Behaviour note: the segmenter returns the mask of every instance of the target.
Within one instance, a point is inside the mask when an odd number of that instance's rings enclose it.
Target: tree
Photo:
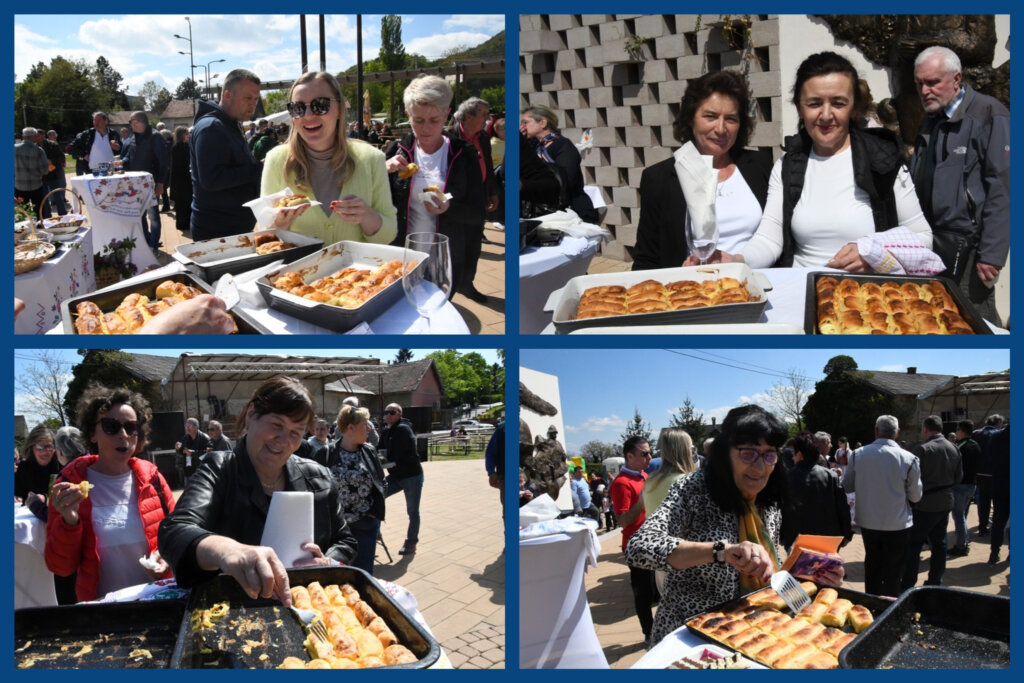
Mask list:
[[[857,370],[856,362],[850,356],[840,355],[832,358],[825,367],[826,377],[815,384],[815,391],[807,400],[803,408],[802,415],[806,428],[811,431],[826,431],[834,435],[846,435],[852,443],[858,441],[868,443],[874,440],[873,429],[877,416],[885,414],[893,414],[904,424],[909,417],[894,396],[881,392],[869,383],[871,373]]]
[[[450,405],[460,405],[464,403],[478,403],[480,398],[488,392],[491,385],[491,376],[489,366],[479,353],[473,352],[462,354],[452,348],[444,351],[436,351],[426,356],[433,360],[441,377],[445,402]],[[503,383],[500,392],[504,393]]]
[[[650,444],[651,440],[651,431],[650,424],[643,420],[637,408],[634,408],[634,415],[631,421],[627,425],[625,431],[621,434],[620,439],[623,443],[630,438],[634,436],[644,437]],[[652,442],[652,451],[655,445]]]
[[[111,66],[106,58],[101,55],[97,58],[94,72],[96,84],[100,92],[109,98],[109,108],[120,109],[125,109],[129,106],[127,96],[121,85],[123,79],[122,75]]]
[[[381,22],[381,45],[379,53],[379,61],[383,64],[383,71],[389,71],[405,69],[406,55],[402,40],[402,19],[400,15],[389,14],[382,17]]]
[[[200,91],[195,81],[191,78],[186,78],[178,86],[174,94],[174,100],[185,100],[198,99],[200,96]]]
[[[690,436],[695,446],[699,447],[710,431],[705,427],[703,413],[698,412],[688,396],[684,400],[683,405],[679,407],[678,414],[673,414],[670,420],[669,427],[681,429],[687,432]]]
[[[72,422],[76,420],[76,403],[90,384],[97,381],[108,387],[123,387],[141,394],[149,402],[151,407],[155,409],[163,402],[158,388],[132,374],[124,364],[133,356],[117,349],[81,349],[77,352],[84,357],[72,370],[73,377],[68,384],[68,389],[64,399],[64,407]]]
[[[792,368],[786,372],[786,382],[779,381],[769,389],[766,402],[769,408],[787,422],[795,425],[797,433],[803,429],[802,409],[810,393],[811,381],[796,368]]]
[[[288,95],[287,91],[273,91],[264,95],[264,108],[267,115],[285,111],[287,106],[288,99]]]
[[[833,376],[837,377],[841,376],[845,373],[859,369],[857,363],[851,356],[845,355],[838,355],[831,358],[826,364],[823,370],[824,375],[828,378]]]
[[[413,359],[413,351],[410,349],[399,349],[396,355],[395,362],[400,364],[407,363]]]
[[[92,68],[83,60],[70,60],[58,55],[50,60],[49,65],[39,62],[30,71],[23,82],[15,90],[15,111],[21,115],[21,127],[28,125],[43,129],[54,128],[64,135],[70,135],[91,126],[91,113],[96,110],[109,109],[112,104],[110,94],[99,90]]]
[[[504,85],[484,88],[480,91],[480,97],[488,102],[490,110],[496,112],[503,112],[505,109],[505,87],[504,89]]]
[[[621,445],[617,446],[613,444],[595,440],[591,440],[582,445],[579,451],[579,455],[587,462],[600,463],[606,459],[612,457],[622,457]]]
[[[155,111],[155,106],[157,99],[160,94],[161,89],[154,80],[146,80],[140,88],[138,94],[143,97],[145,104],[145,108],[149,111]]]
[[[162,116],[163,113],[174,97],[172,95],[166,88],[161,87],[157,95],[153,104],[153,111]]]
[[[27,411],[41,416],[44,421],[55,420],[58,427],[69,424],[70,417],[64,402],[72,374],[58,354],[51,350],[46,349],[35,352],[36,361],[27,367],[17,378],[17,390],[20,394],[20,402]]]

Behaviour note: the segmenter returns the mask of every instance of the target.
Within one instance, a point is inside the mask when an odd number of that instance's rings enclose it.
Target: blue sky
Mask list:
[[[657,434],[688,396],[698,411],[721,420],[730,408],[749,402],[762,403],[767,390],[785,379],[780,375],[795,368],[813,384],[823,377],[822,370],[831,357],[844,353],[853,357],[861,369],[903,372],[912,365],[920,373],[964,375],[1009,369],[1010,351],[1002,349],[945,350],[917,349],[845,350],[831,349],[714,349],[710,350],[614,349],[520,350],[520,366],[558,376],[567,447],[572,450],[591,440],[616,442],[636,408]]]
[[[174,34],[189,37],[189,26],[184,15],[130,15],[117,13],[102,15],[38,15],[22,14],[14,16],[14,61],[15,81],[22,79],[33,65],[41,61],[47,64],[56,54],[93,63],[102,54],[123,77],[128,94],[137,94],[143,83],[151,80],[173,92],[184,78],[190,77],[188,41],[175,38]],[[300,76],[301,62],[299,15],[212,15],[190,14],[197,79],[205,78],[205,64],[223,58],[225,62],[211,65],[211,82],[220,82],[213,74],[223,75],[235,68],[249,68],[265,80],[288,80]],[[446,15],[402,15],[402,37],[407,53],[416,53],[432,59],[455,46],[475,46],[505,29],[504,14],[450,14]],[[341,72],[356,64],[356,15],[325,15],[327,70]],[[362,16],[364,59],[376,58],[380,49],[380,14]],[[318,16],[306,15],[307,40],[310,65],[319,65]]]

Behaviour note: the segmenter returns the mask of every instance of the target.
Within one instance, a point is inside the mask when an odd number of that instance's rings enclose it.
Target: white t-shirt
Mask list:
[[[828,157],[820,156],[812,151],[809,156],[801,197],[794,209],[791,226],[794,243],[793,267],[820,267],[831,261],[838,251],[848,243],[876,232],[868,194],[855,186],[851,146],[844,151]],[[743,250],[745,261],[752,268],[768,268],[782,255],[783,189],[781,175],[782,161],[781,157],[773,167],[764,214],[756,233]],[[894,185],[898,224],[914,232],[926,247],[932,248],[931,229],[923,215],[910,175],[905,168],[901,168],[896,177]]]
[[[142,523],[133,475],[131,471],[121,475],[104,475],[90,468],[86,479],[94,486],[89,495],[92,505],[92,525],[97,541],[97,549],[100,559],[98,597],[128,586],[151,582],[151,578],[138,562],[139,558],[148,554],[149,550]]]
[[[761,219],[762,207],[738,169],[724,182],[719,182],[715,205],[716,217],[719,232],[718,249],[730,253],[739,253],[755,233]]]
[[[96,131],[92,147],[89,156],[89,164],[90,170],[98,169],[100,163],[113,161],[114,155],[108,138]]]
[[[412,178],[410,190],[409,215],[408,220],[407,233],[422,232],[437,232],[437,217],[428,213],[423,202],[418,199],[418,195],[424,191],[428,186],[433,185],[443,189],[445,180],[450,144],[448,138],[444,136],[442,145],[434,153],[428,154],[416,146],[416,160],[419,170]]]

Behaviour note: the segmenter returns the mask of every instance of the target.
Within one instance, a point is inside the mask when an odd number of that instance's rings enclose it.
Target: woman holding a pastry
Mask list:
[[[785,153],[772,168],[766,207],[757,232],[739,253],[717,252],[710,261],[745,262],[753,268],[780,267],[830,267],[852,272],[874,272],[869,259],[879,266],[890,252],[904,269],[886,272],[926,272],[934,264],[942,271],[941,261],[929,260],[932,232],[923,214],[912,181],[903,161],[903,144],[895,134],[883,128],[856,128],[865,107],[856,69],[846,58],[829,51],[808,56],[798,69],[792,95],[801,123],[799,134],[786,138]],[[909,243],[913,246],[894,251],[892,245]]]
[[[371,145],[345,136],[346,103],[337,80],[328,72],[306,72],[294,82],[288,94],[288,111],[293,121],[293,132],[284,143],[274,148],[265,156],[260,195],[272,195],[288,187],[295,192],[282,207],[278,207],[273,228],[281,228],[321,238],[328,245],[342,240],[387,244],[394,239],[396,232],[395,210],[391,202],[383,154]],[[313,200],[320,202],[319,206],[310,206]]]
[[[49,504],[45,556],[47,566],[55,575],[64,576],[77,572],[75,591],[79,601],[94,600],[112,591],[170,576],[169,569],[157,550],[157,530],[160,523],[176,506],[169,486],[154,464],[137,456],[145,449],[151,417],[150,407],[142,395],[122,388],[110,389],[93,383],[82,396],[76,409],[82,433],[96,450],[94,455],[81,455],[66,466],[52,488]],[[147,565],[139,563],[145,557]]]
[[[473,239],[479,240],[480,229],[486,218],[486,196],[477,153],[472,143],[450,136],[443,130],[449,115],[453,93],[450,85],[439,76],[421,75],[411,81],[404,91],[403,102],[413,132],[400,140],[387,162],[392,200],[398,212],[398,234],[392,244],[404,247],[406,234],[419,232],[440,233],[448,237],[452,268],[452,295],[472,284],[463,282],[466,267],[473,254]]]
[[[260,545],[272,494],[276,491],[308,491],[313,493],[313,542],[300,546],[310,555],[293,566],[325,566],[351,562],[356,554],[356,541],[346,522],[337,487],[329,471],[321,465],[294,455],[315,418],[315,406],[307,388],[292,378],[277,376],[259,386],[239,417],[237,428],[241,435],[233,451],[208,454],[182,494],[177,508],[159,528],[159,549],[173,569],[179,586],[190,587],[221,572],[231,575],[251,597],[276,595],[288,606],[291,601],[286,569],[273,549]]]
[[[640,181],[640,214],[632,270],[680,267],[689,253],[683,217],[688,217],[687,200],[680,175],[681,155],[692,152],[711,158],[712,168],[717,174],[717,193],[713,199],[718,230],[718,249],[734,254],[740,252],[758,228],[768,193],[768,184],[772,161],[769,154],[746,149],[755,126],[755,120],[750,111],[750,92],[742,76],[732,71],[709,72],[689,83],[681,101],[679,113],[673,125],[673,133],[682,146],[674,155],[645,169]]]
[[[704,468],[676,480],[658,509],[647,511],[647,520],[629,540],[626,550],[629,565],[668,572],[651,634],[651,646],[684,623],[687,618],[765,585],[781,565],[778,552],[785,483],[784,467],[778,467],[778,450],[788,437],[785,423],[758,406],[748,405],[732,409],[721,424],[721,434],[715,438]]]

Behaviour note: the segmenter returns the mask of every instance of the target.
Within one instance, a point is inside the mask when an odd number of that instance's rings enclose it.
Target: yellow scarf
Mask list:
[[[746,511],[739,519],[739,542],[748,541],[762,546],[768,551],[773,563],[773,569],[777,571],[780,565],[776,549],[765,528],[763,521],[757,511],[754,500],[746,500]],[[744,594],[762,588],[769,583],[751,575],[740,574],[740,593]]]

